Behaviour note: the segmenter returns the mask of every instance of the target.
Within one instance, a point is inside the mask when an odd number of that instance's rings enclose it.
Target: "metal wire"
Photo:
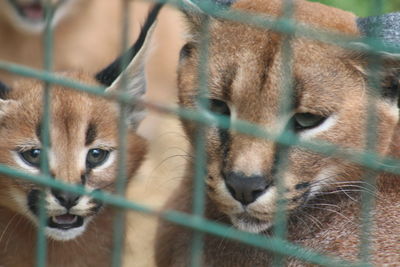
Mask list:
[[[196,135],[195,152],[194,181],[193,204],[193,214],[194,218],[201,218],[204,216],[205,202],[205,186],[204,177],[206,177],[206,164],[207,160],[206,147],[206,127],[203,125],[199,125]],[[209,42],[209,36],[208,32],[209,28],[209,19],[206,18],[202,26],[201,33],[202,31],[202,37],[200,41],[200,49],[199,56],[200,60],[199,69],[199,79],[198,88],[197,105],[202,109],[209,109],[210,104],[208,98],[209,94],[208,89],[208,63],[207,65]],[[204,233],[200,231],[194,231],[193,235],[191,253],[191,267],[199,267],[203,266],[202,262],[202,258],[204,242]]]
[[[49,176],[50,170],[48,154],[50,143],[50,131],[51,109],[51,85],[48,81],[44,83],[43,102],[43,112],[41,122],[41,142],[42,144],[40,156],[40,169],[42,174]],[[36,262],[36,267],[46,267],[47,251],[47,242],[45,233],[45,229],[47,222],[47,216],[45,206],[46,203],[45,198],[45,187],[43,187],[39,194],[39,201],[38,203],[39,207],[38,211],[39,219],[39,224],[37,233]],[[52,59],[53,57],[53,43],[52,20],[54,11],[50,0],[45,2],[45,17],[46,22],[43,41],[44,45],[44,70],[51,72],[53,63]]]
[[[127,175],[126,171],[127,135],[127,130],[126,119],[128,115],[127,112],[128,110],[126,105],[122,103],[119,108],[118,133],[118,166],[116,186],[116,194],[120,196],[125,196],[126,190]],[[125,234],[125,221],[126,215],[125,211],[121,209],[117,209],[115,215],[113,227],[114,231],[113,240],[113,249],[112,266],[117,267],[121,266],[122,262],[122,256],[124,248]],[[128,35],[130,28],[129,26],[131,2],[126,0],[122,0],[122,11],[123,17],[121,23],[122,27],[122,45],[121,49],[122,53],[127,50],[128,44]],[[122,72],[121,83],[119,90],[124,93],[127,92],[127,84],[126,76]],[[121,69],[124,69],[129,63],[125,57],[121,63]]]
[[[191,120],[201,125],[195,147],[195,184],[192,215],[172,211],[160,212],[144,205],[126,200],[125,196],[126,172],[126,140],[125,111],[127,106],[134,104],[141,100],[129,98],[122,85],[121,92],[111,94],[104,92],[104,88],[91,86],[67,79],[52,73],[52,39],[51,20],[54,13],[49,0],[46,9],[46,28],[44,41],[45,55],[44,71],[36,70],[8,62],[0,61],[0,69],[24,76],[36,78],[44,81],[43,114],[41,131],[42,141],[41,164],[41,175],[32,175],[0,164],[0,173],[38,184],[42,188],[54,188],[69,192],[90,196],[118,209],[114,225],[114,246],[112,266],[121,266],[122,262],[125,210],[132,210],[154,215],[182,226],[188,227],[194,230],[191,254],[191,267],[203,266],[202,258],[205,233],[238,241],[256,247],[268,250],[275,254],[273,265],[283,266],[285,256],[295,257],[310,263],[328,266],[366,266],[371,264],[370,249],[371,213],[375,198],[368,193],[362,193],[362,227],[360,251],[360,262],[352,263],[319,254],[286,241],[287,227],[285,210],[286,204],[283,200],[284,184],[280,178],[287,165],[287,147],[298,146],[331,157],[345,158],[350,162],[359,164],[373,170],[375,174],[365,176],[366,183],[374,187],[377,172],[383,171],[400,174],[400,162],[394,158],[380,156],[375,152],[376,136],[372,129],[377,125],[377,121],[374,103],[369,104],[367,124],[367,142],[365,151],[360,152],[352,151],[321,141],[299,141],[290,130],[277,135],[248,122],[239,120],[228,123],[229,118],[217,116],[211,121],[207,115],[191,110],[161,106],[146,102],[146,106],[161,112],[174,114],[182,118]],[[205,193],[204,178],[206,174],[205,128],[211,123],[223,129],[227,129],[274,142],[282,147],[279,157],[279,170],[276,182],[278,190],[277,213],[274,219],[274,236],[268,237],[242,232],[203,218],[205,205]],[[73,89],[116,100],[121,106],[119,129],[119,161],[116,194],[97,191],[89,192],[85,188],[64,183],[50,177],[47,153],[49,141],[51,99],[50,84],[59,84]],[[373,54],[382,51],[394,53],[399,52],[398,48],[383,43],[377,38],[347,36],[308,26],[295,24],[292,19],[293,11],[292,1],[286,0],[282,18],[274,19],[259,15],[249,14],[239,11],[222,9],[208,1],[200,6],[204,12],[213,16],[273,30],[284,34],[282,45],[282,71],[286,74],[282,82],[282,93],[279,114],[287,114],[292,106],[290,102],[292,92],[292,54],[291,43],[293,35],[336,45],[353,50],[360,50]],[[208,109],[207,91],[208,79],[208,21],[205,22],[201,45],[199,71],[199,105]],[[45,267],[47,249],[44,228],[46,224],[46,214],[43,196],[39,206],[39,226],[36,253],[36,266]],[[123,51],[127,48],[128,19],[129,1],[124,0]],[[370,75],[369,86],[378,90],[380,77],[376,75]],[[372,60],[369,65],[370,73],[377,73],[381,66],[378,56],[378,63]],[[375,0],[374,10],[382,10],[383,1]],[[177,7],[183,6],[182,1],[169,1]],[[356,44],[364,42],[365,46],[360,46]],[[160,0],[157,2],[169,2]]]
[[[365,183],[365,189],[361,191],[361,218],[360,245],[359,258],[364,262],[370,263],[372,259],[371,242],[373,235],[372,231],[373,221],[373,209],[376,201],[375,197],[376,193],[376,179],[379,174],[375,171],[365,173],[363,179]],[[371,151],[376,151],[377,149],[378,134],[375,129],[376,129],[379,122],[378,120],[376,102],[372,100],[372,97],[378,96],[381,88],[380,84],[383,78],[379,73],[382,73],[383,63],[382,58],[378,55],[374,55],[370,57],[369,56],[367,69],[368,75],[367,83],[372,90],[371,95],[373,96],[368,98],[367,105],[367,120],[365,129],[366,135],[366,142],[365,149]],[[381,0],[373,0],[371,7],[371,14],[377,15],[381,13],[382,11],[383,4]],[[377,36],[379,31],[380,31],[381,25],[377,25],[372,35]]]

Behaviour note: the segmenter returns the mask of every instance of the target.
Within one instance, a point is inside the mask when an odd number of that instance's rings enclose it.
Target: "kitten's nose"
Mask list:
[[[69,209],[77,204],[78,201],[80,197],[80,195],[72,193],[54,189],[51,189],[51,192],[56,199],[58,200],[59,204],[63,206],[67,209]]]
[[[225,176],[225,182],[228,189],[231,194],[236,200],[240,202],[244,205],[247,205],[253,202],[260,196],[265,192],[272,183],[272,181],[267,179],[263,176],[253,175],[255,176],[247,176],[242,173],[230,173]]]

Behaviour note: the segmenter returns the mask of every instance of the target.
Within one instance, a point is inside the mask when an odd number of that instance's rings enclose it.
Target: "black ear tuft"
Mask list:
[[[142,28],[138,38],[132,47],[103,70],[96,74],[95,79],[105,86],[110,86],[119,76],[123,72],[122,65],[123,60],[126,60],[126,62],[130,62],[135,56],[142,47],[146,39],[149,30],[153,24],[156,19],[159,12],[163,5],[164,4],[155,4],[151,10]]]
[[[6,85],[1,82],[0,83],[0,99],[6,99],[7,95],[10,91],[11,89]]]

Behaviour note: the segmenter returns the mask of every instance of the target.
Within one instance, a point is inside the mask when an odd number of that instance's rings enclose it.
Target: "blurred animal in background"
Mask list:
[[[247,135],[229,127],[238,120],[249,121],[277,137],[290,128],[293,140],[311,142],[316,140],[333,144],[347,151],[360,152],[366,149],[370,135],[374,136],[373,149],[378,155],[399,158],[399,121],[400,59],[383,53],[381,69],[373,74],[379,75],[380,86],[376,93],[369,82],[370,76],[368,62],[373,62],[370,55],[363,51],[351,51],[338,46],[306,38],[299,33],[292,35],[290,60],[284,48],[286,36],[275,29],[266,29],[206,15],[198,1],[187,0],[186,12],[189,31],[187,43],[182,49],[178,72],[179,103],[212,119],[213,114],[225,117],[228,128],[219,128],[214,122],[205,129],[206,168],[204,178],[207,188],[205,217],[248,232],[271,236],[276,228],[277,203],[286,202],[284,213],[288,216],[287,239],[318,251],[353,261],[358,259],[360,244],[361,191],[372,194],[376,201],[372,214],[370,259],[373,265],[400,266],[400,181],[398,176],[382,172],[376,174],[377,188],[362,180],[373,171],[344,157],[322,154],[300,146],[290,146],[270,140]],[[357,18],[354,14],[331,7],[302,0],[294,0],[293,5],[293,17],[299,25],[355,37],[377,32],[379,38],[387,42],[399,42],[399,14],[363,19]],[[233,241],[205,234],[204,241],[203,266],[273,266],[270,252]],[[161,221],[156,240],[156,259],[159,267],[189,266],[193,232],[174,224]],[[231,8],[238,11],[274,19],[281,17],[285,0],[214,0],[223,9]],[[192,209],[194,164],[189,162],[186,177],[166,205],[166,209],[190,213]],[[181,121],[192,146],[192,155],[199,129],[197,124],[188,120]],[[199,93],[199,65],[206,62],[208,94]],[[204,25],[208,26],[208,61],[201,58]],[[293,84],[289,98],[285,89],[285,63],[290,64],[293,74],[287,77]],[[309,264],[291,259],[286,263],[290,266],[309,266]],[[201,94],[208,98],[209,108],[196,99]],[[282,111],[282,98],[287,99],[289,110]],[[369,112],[371,108],[374,125],[370,127]],[[278,189],[279,182],[284,187],[281,195]]]
[[[45,9],[45,4],[48,3],[55,7],[55,10],[52,22],[52,26],[57,25],[61,20],[70,15],[74,6],[81,5],[82,0],[52,0],[48,1],[44,0],[6,0],[0,2],[0,12],[16,30],[34,34],[43,32],[46,26]]]
[[[34,266],[39,207],[39,197],[42,192],[45,199],[46,220],[45,233],[48,239],[47,254],[47,266],[111,266],[111,261],[114,209],[92,198],[53,188],[45,188],[22,179],[14,179],[1,173],[0,178],[0,266],[16,267],[23,266]],[[120,108],[116,102],[53,84],[51,96],[51,114],[49,160],[50,175],[55,179],[71,184],[80,184],[90,191],[107,191],[111,192],[115,190],[118,165],[119,138],[118,127]],[[43,112],[43,83],[35,80],[24,79],[15,83],[12,88],[0,83],[0,163],[30,174],[39,174],[43,148],[42,122]],[[69,71],[58,74],[91,85],[101,84],[107,87],[106,92],[112,93],[120,90],[122,74],[127,80],[127,89],[130,95],[142,98],[146,90],[145,73],[144,68],[151,35],[154,30],[154,22],[161,5],[156,5],[149,15],[136,43],[128,53],[124,54],[130,62],[124,71],[120,69],[121,57],[108,67],[93,76],[81,71]],[[128,127],[126,153],[126,173],[128,181],[141,165],[147,149],[145,140],[137,134],[138,125],[143,120],[144,104],[136,103],[129,108],[126,120]]]
[[[122,49],[123,13],[124,6],[121,0],[5,0],[0,0],[0,60],[26,65],[35,68],[42,68],[44,55],[43,36],[45,25],[45,3],[49,1],[55,9],[52,24],[54,30],[53,69],[58,71],[69,69],[82,70],[93,72],[105,65],[118,55]],[[173,11],[165,10],[160,16],[161,23],[158,24],[154,37],[156,40],[163,39],[163,45],[154,47],[154,59],[150,57],[150,61],[158,63],[148,69],[150,98],[164,102],[172,103],[175,95],[175,73],[174,68],[177,62],[177,57],[181,41],[179,29],[179,18],[172,15]],[[127,39],[128,45],[132,43],[139,32],[140,24],[148,10],[149,3],[138,1],[126,1],[130,3],[128,12],[130,20]],[[0,80],[9,84],[17,76],[0,70]],[[163,90],[153,93],[153,87],[162,86]]]

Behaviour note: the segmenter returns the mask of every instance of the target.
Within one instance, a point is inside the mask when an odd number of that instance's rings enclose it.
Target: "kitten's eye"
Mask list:
[[[297,131],[305,130],[319,126],[319,125],[327,118],[320,115],[316,115],[311,113],[297,113],[293,116],[294,124],[294,130]]]
[[[223,101],[215,99],[210,99],[210,111],[219,115],[221,115],[230,116],[231,112],[230,113],[230,109],[227,104]]]
[[[94,149],[90,149],[88,152],[86,159],[86,163],[87,167],[92,168],[94,168],[104,163],[108,157],[110,152],[106,150],[96,148]]]
[[[40,159],[41,149],[30,149],[30,150],[19,152],[20,157],[28,164],[35,167],[40,167]]]

